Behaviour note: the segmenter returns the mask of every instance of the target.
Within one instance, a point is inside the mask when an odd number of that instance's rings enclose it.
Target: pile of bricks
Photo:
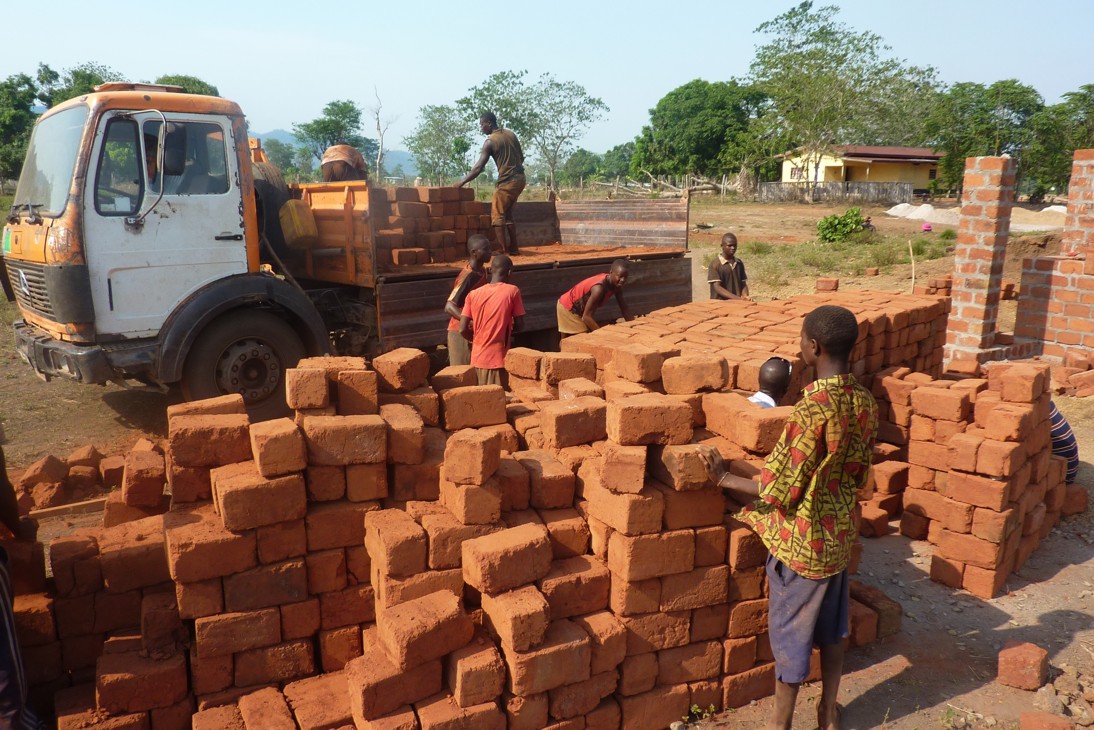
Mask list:
[[[1058,461],[1043,455],[1045,372],[1029,380],[1018,366],[991,371],[987,379],[938,380],[946,302],[937,298],[847,292],[774,303],[699,302],[564,340],[562,354],[514,348],[507,359],[513,390],[476,385],[472,368],[451,366],[431,376],[426,355],[406,348],[375,358],[307,359],[285,377],[294,417],[252,425],[234,396],[172,407],[163,458],[171,510],[58,539],[50,550],[56,590],[48,596],[39,545],[37,577],[20,591],[20,625],[30,625],[40,688],[56,691],[62,728],[109,722],[161,728],[193,727],[546,727],[666,727],[693,707],[732,708],[771,693],[773,664],[766,632],[765,549],[753,532],[728,516],[736,508],[708,483],[700,454],[716,448],[738,475],[753,476],[781,433],[790,407],[763,409],[749,402],[761,363],[775,353],[793,360],[795,391],[812,378],[796,350],[802,315],[822,302],[849,306],[861,321],[853,368],[876,393],[885,424],[873,478],[863,493],[862,533],[880,532],[902,508],[907,533],[917,526],[939,546],[936,564],[970,591],[996,586],[1064,511],[1068,496]],[[851,644],[860,645],[899,629],[900,608],[876,590],[854,584]],[[130,496],[155,491],[131,481]],[[1013,420],[1017,433],[996,432]]]
[[[76,449],[64,459],[49,454],[35,462],[20,474],[11,474],[21,512],[53,508],[72,502],[92,498],[106,490],[113,490],[121,485],[125,457],[118,455],[104,456],[93,445],[86,445]]]
[[[376,234],[377,259],[389,265],[408,265],[457,262],[465,257],[467,239],[473,234],[492,236],[490,203],[476,202],[473,188],[437,187],[397,187],[375,190],[370,193],[369,211]]]
[[[948,297],[952,294],[953,278],[951,274],[944,277],[932,278],[928,279],[926,284],[916,285],[913,290],[913,294],[935,296],[943,296]]]
[[[1061,517],[1085,510],[1086,491],[1080,486],[1065,484],[1066,461],[1051,454],[1047,365],[999,363],[988,369],[988,377],[938,380],[900,368],[879,372],[872,383],[882,419],[873,473],[875,497],[863,506],[864,532],[884,530],[889,519],[901,514],[900,533],[915,539],[927,539],[938,548],[932,559],[931,575],[935,580],[988,599],[1000,592],[1009,574],[1021,567]]]

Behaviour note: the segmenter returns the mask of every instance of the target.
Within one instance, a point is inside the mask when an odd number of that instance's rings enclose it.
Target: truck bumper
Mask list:
[[[100,384],[113,380],[116,376],[102,348],[96,345],[82,346],[59,340],[22,320],[15,320],[14,325],[16,348],[23,359],[40,375],[47,379],[57,376],[85,383]]]

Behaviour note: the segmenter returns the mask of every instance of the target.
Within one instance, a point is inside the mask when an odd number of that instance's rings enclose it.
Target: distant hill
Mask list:
[[[292,132],[281,129],[276,129],[269,132],[261,133],[251,132],[251,136],[256,137],[264,141],[270,139],[274,139],[284,144],[297,145],[298,143],[295,136]]]

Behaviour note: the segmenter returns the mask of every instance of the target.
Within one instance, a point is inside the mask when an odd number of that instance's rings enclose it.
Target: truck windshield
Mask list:
[[[37,213],[43,216],[56,217],[63,213],[70,190],[81,139],[89,111],[87,106],[79,105],[41,120],[35,127],[30,141],[14,199],[13,212]]]

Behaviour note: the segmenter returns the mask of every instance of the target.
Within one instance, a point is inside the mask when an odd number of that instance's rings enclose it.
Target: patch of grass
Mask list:
[[[753,241],[744,244],[744,253],[753,256],[765,256],[771,254],[775,247],[773,244],[767,242],[757,241]]]
[[[796,275],[797,271],[792,271],[785,263],[773,257],[759,259],[755,262],[748,265],[748,277],[750,284],[757,284],[765,288],[769,288],[785,286],[789,281],[791,274]]]
[[[901,262],[902,258],[907,258],[903,249],[899,243],[895,242],[885,242],[870,246],[867,252],[866,258],[870,266],[879,267],[888,267]]]
[[[956,230],[951,228],[952,229],[943,229],[939,234],[939,238],[943,240],[954,240],[957,238],[957,234]]]

